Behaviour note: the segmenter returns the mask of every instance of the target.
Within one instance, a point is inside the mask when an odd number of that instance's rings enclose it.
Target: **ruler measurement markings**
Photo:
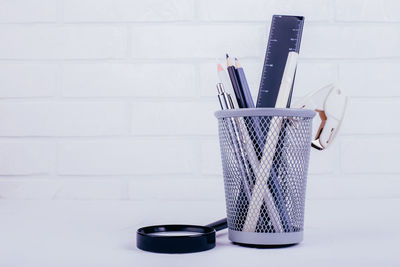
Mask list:
[[[301,35],[303,23],[303,17],[274,15],[272,20],[269,39],[267,45],[267,49],[260,83],[260,87],[257,102],[257,107],[274,107],[281,81],[287,57],[288,52],[293,51],[299,52]]]

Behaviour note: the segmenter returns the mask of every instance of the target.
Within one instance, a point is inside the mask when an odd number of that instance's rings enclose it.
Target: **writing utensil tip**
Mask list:
[[[241,68],[241,66],[238,59],[236,57],[235,60],[235,67],[236,69]]]

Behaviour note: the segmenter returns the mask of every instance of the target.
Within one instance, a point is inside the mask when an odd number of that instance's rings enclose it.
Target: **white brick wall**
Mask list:
[[[128,129],[127,113],[125,109],[126,104],[122,103],[112,102],[107,103],[101,102],[58,102],[53,101],[49,102],[27,102],[8,102],[0,103],[0,118],[1,122],[0,129],[0,136],[90,136],[103,135],[101,136],[126,134]]]
[[[216,121],[212,113],[219,107],[215,94],[216,72],[215,61],[227,52],[241,58],[246,70],[253,97],[257,96],[262,63],[272,14],[298,14],[306,17],[294,97],[300,97],[310,91],[336,81],[350,97],[348,112],[341,134],[332,148],[324,152],[312,151],[308,189],[308,198],[400,198],[400,170],[397,157],[400,141],[399,111],[400,83],[400,2],[395,0],[247,0],[159,0],[141,1],[119,0],[0,0],[0,198],[21,199],[144,199],[224,200]]]
[[[1,141],[0,146],[0,167],[2,175],[22,175],[45,174],[50,174],[55,165],[55,145],[53,141],[28,141],[30,140],[23,141],[6,139]]]
[[[0,1],[0,23],[22,23],[45,22],[53,22],[57,21],[57,1],[51,0],[15,0],[11,1],[5,0]]]
[[[57,83],[57,64],[45,64],[24,62],[22,63],[0,63],[0,97],[46,97],[55,96]]]
[[[188,141],[175,138],[171,139],[159,138],[139,138],[132,140],[111,140],[70,141],[60,142],[58,146],[58,161],[57,171],[62,175],[135,175],[168,174],[172,173],[181,174],[186,174],[194,172],[196,162],[195,157],[196,144],[192,141]]]
[[[0,42],[0,59],[103,59],[107,59],[122,58],[126,56],[127,40],[127,32],[124,26],[102,25],[75,25],[29,24],[20,24],[14,25],[8,24],[0,25],[0,35],[4,41]]]
[[[142,1],[120,0],[70,0],[66,1],[63,1],[63,17],[65,21],[70,22],[147,22],[157,22],[180,21],[188,21],[192,19],[194,15],[193,1],[189,0],[152,0]]]
[[[153,98],[162,97],[196,97],[196,91],[195,87],[196,75],[195,66],[190,64],[160,63],[79,63],[73,63],[69,64],[64,64],[62,68],[61,80],[62,94],[67,97],[116,97],[120,96],[127,97],[149,97]],[[156,73],[158,79],[153,79]]]
[[[131,50],[133,58],[155,59],[159,58],[163,59],[202,58],[214,59],[223,55],[228,51],[243,57],[248,57],[261,56],[262,47],[264,46],[263,41],[265,37],[264,28],[260,24],[250,25],[236,25],[233,27],[229,25],[169,25],[163,24],[157,25],[153,24],[148,26],[132,26],[130,33],[132,40]]]

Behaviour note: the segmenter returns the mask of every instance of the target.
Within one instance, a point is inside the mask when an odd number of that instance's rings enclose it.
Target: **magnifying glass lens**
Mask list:
[[[166,232],[161,232],[149,233],[149,235],[154,236],[191,236],[199,234],[191,231],[164,231]]]

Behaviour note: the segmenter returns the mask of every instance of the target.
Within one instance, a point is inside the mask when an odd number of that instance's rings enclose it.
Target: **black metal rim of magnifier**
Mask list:
[[[157,225],[144,227],[137,229],[137,247],[142,250],[151,252],[162,253],[189,253],[205,251],[215,247],[216,235],[216,231],[217,231],[227,228],[227,222],[225,218],[205,226],[176,224],[164,225]],[[178,231],[182,232],[194,233],[187,235],[171,235],[165,236],[156,234],[171,232],[178,232]]]

